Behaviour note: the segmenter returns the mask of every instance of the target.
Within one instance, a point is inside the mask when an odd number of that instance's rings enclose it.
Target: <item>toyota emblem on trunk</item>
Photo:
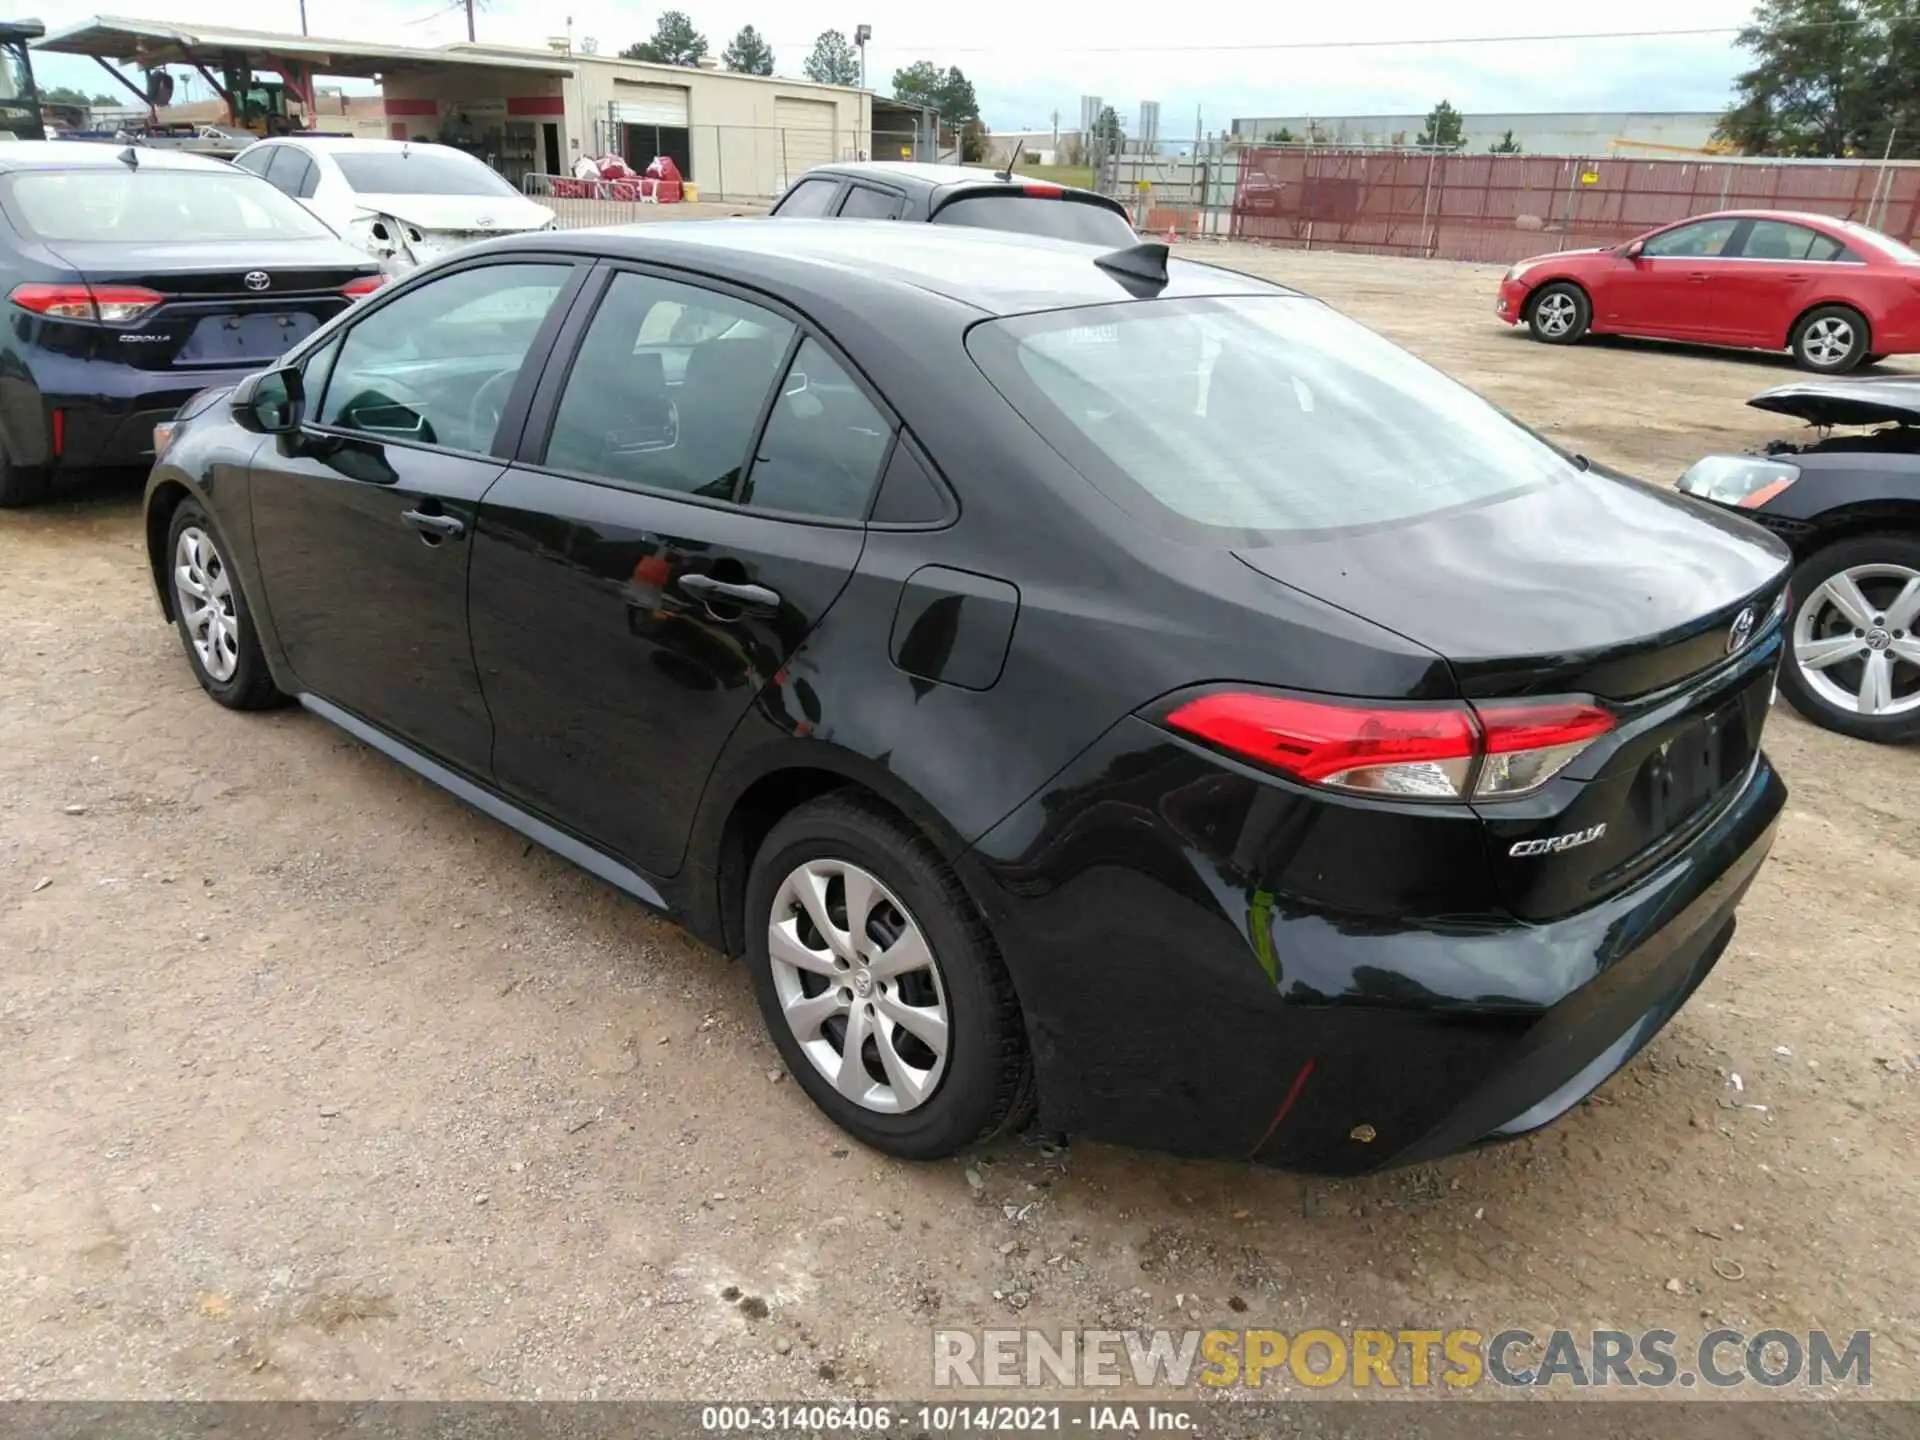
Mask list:
[[[266,272],[257,270],[247,273],[243,278],[243,283],[249,291],[263,291],[269,288],[271,283],[271,278]]]
[[[1726,653],[1731,654],[1741,649],[1751,637],[1757,618],[1755,609],[1751,606],[1742,610],[1732,623],[1726,641]]]

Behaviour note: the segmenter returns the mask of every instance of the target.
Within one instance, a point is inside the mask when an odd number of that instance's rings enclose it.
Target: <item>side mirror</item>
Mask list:
[[[301,372],[295,368],[283,368],[259,372],[246,376],[234,388],[229,401],[234,421],[251,433],[279,435],[296,431],[301,423],[303,408],[303,389]]]
[[[1619,253],[1624,259],[1633,260],[1639,258],[1644,250],[1644,242],[1640,240],[1634,240],[1623,247]]]

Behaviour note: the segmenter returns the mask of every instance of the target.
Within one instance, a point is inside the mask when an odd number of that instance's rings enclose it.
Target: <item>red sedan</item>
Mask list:
[[[1508,324],[1526,323],[1538,341],[1569,345],[1589,333],[1634,335],[1755,349],[1789,349],[1802,368],[1835,375],[1892,354],[1920,352],[1920,254],[1886,235],[1847,220],[1792,212],[1740,211],[1699,216],[1646,234],[1618,246],[1549,254],[1517,262],[1504,275],[1496,310]]]

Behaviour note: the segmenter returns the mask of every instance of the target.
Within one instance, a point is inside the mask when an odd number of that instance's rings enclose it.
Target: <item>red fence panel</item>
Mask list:
[[[1687,216],[1720,209],[1757,208],[1805,211],[1867,223],[1910,242],[1920,219],[1920,166],[1854,163],[1549,157],[1307,147],[1252,147],[1242,150],[1230,229],[1234,237],[1263,243],[1503,263],[1548,250],[1613,244]]]

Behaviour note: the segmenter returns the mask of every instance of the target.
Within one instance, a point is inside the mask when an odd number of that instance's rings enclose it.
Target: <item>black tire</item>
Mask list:
[[[796,1082],[831,1120],[865,1145],[902,1159],[939,1159],[1026,1122],[1033,1108],[1033,1081],[1021,1012],[1011,981],[987,923],[935,847],[900,816],[862,796],[830,793],[795,810],[775,825],[754,860],[746,888],[746,947],[751,979],[768,1031]],[[948,1047],[943,1068],[928,1098],[900,1113],[879,1113],[841,1094],[808,1056],[784,1012],[768,950],[774,904],[784,882],[801,866],[818,861],[852,863],[879,880],[911,914],[931,952],[947,1011]],[[844,1047],[845,1023],[828,1047]],[[841,988],[836,978],[822,988]],[[844,925],[844,890],[839,914]]]
[[[247,602],[237,576],[227,575],[228,611],[235,635],[233,673],[222,679],[212,674],[196,648],[176,579],[181,536],[193,529],[209,539],[213,558],[221,572],[228,572],[226,542],[210,517],[198,503],[190,499],[180,502],[169,525],[164,571],[173,589],[171,599],[175,622],[189,663],[201,687],[218,703],[234,710],[255,710],[273,707],[286,699],[274,683],[261,648]]]
[[[1920,576],[1920,534],[1881,532],[1838,541],[1811,555],[1796,568],[1790,582],[1796,610],[1789,620],[1787,652],[1780,674],[1780,690],[1803,716],[1826,729],[1864,740],[1889,744],[1920,739],[1920,704],[1902,713],[1874,716],[1838,703],[1802,665],[1795,653],[1802,611],[1809,606],[1821,607],[1807,618],[1809,641],[1844,638],[1850,628],[1821,590],[1834,575],[1868,566],[1900,567]],[[1885,627],[1891,668],[1891,692],[1896,699],[1920,694],[1920,665],[1891,654],[1891,643],[1907,643],[1917,634],[1912,628]],[[1857,694],[1863,661],[1845,660],[1818,672],[1832,688]],[[1888,604],[1904,583],[1898,574],[1866,580],[1858,587],[1871,606]],[[1877,627],[1869,627],[1861,639],[1867,644]]]
[[[1528,300],[1526,311],[1528,326],[1533,338],[1543,343],[1565,345],[1576,343],[1585,336],[1591,322],[1591,304],[1582,287],[1570,282],[1553,282],[1538,289]],[[1572,302],[1571,318],[1565,320],[1567,300]]]
[[[1797,322],[1790,338],[1790,347],[1795,361],[1800,367],[1819,374],[1845,374],[1857,368],[1867,358],[1871,337],[1867,321],[1858,311],[1844,305],[1826,305],[1811,310]],[[1834,351],[1829,343],[1835,334],[1833,326],[1839,326],[1846,338],[1844,350]]]
[[[1864,356],[1860,362],[1863,367],[1879,365],[1888,358],[1887,353],[1872,353]]]
[[[42,502],[52,493],[52,471],[47,467],[24,467],[16,465],[4,453],[0,451],[0,508],[19,508]]]

